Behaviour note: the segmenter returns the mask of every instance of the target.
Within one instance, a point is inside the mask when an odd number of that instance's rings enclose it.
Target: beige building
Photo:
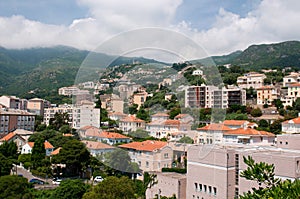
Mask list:
[[[34,115],[39,115],[44,116],[44,110],[45,108],[49,108],[51,104],[47,101],[42,99],[37,98],[33,98],[33,99],[28,100],[27,105],[27,110],[31,113],[36,114]]]
[[[127,149],[131,158],[131,161],[136,163],[140,166],[139,167],[143,172],[148,171],[161,171],[162,168],[169,168],[172,166],[173,156],[173,152],[172,148],[167,145],[167,142],[158,141],[150,140],[146,140],[148,141],[138,142],[133,142],[126,144],[121,145],[118,147],[125,149]]]
[[[157,198],[155,197],[159,195],[162,196],[170,197],[174,196],[178,199],[186,199],[186,174],[181,174],[172,172],[154,172],[152,173],[156,175],[157,184],[150,188],[146,190],[146,199],[152,199]]]
[[[285,180],[288,179],[293,180],[300,177],[300,168],[299,164],[300,160],[300,150],[283,149],[269,146],[260,147],[254,146],[249,146],[241,144],[235,145],[205,145],[193,146],[188,149],[187,174],[187,198],[205,198],[228,199],[232,199],[250,190],[258,185],[254,181],[250,181],[240,177],[240,173],[248,167],[243,161],[243,157],[251,156],[256,162],[265,162],[269,164],[274,164],[275,168],[275,177]]]
[[[133,104],[137,104],[138,106],[137,110],[138,109],[145,103],[143,102],[145,102],[148,95],[148,93],[144,91],[145,92],[141,92],[133,94],[133,98],[132,102]]]
[[[118,112],[123,113],[124,106],[124,102],[118,95],[114,94],[107,94],[103,95],[100,95],[101,104],[101,108],[105,109],[110,112]]]
[[[197,129],[198,132],[196,137],[194,139],[194,143],[208,144],[221,143],[222,143],[223,139],[223,133],[228,131],[233,130],[223,124],[213,124],[213,123]]]
[[[125,133],[133,132],[137,130],[138,129],[145,129],[145,121],[135,117],[136,116],[131,115],[119,120],[119,129],[121,130]]]
[[[258,105],[262,105],[266,104],[271,105],[272,103],[275,99],[279,99],[279,95],[280,95],[276,88],[273,86],[262,86],[264,87],[257,88],[257,103]]]
[[[282,122],[282,127],[281,131],[285,133],[292,134],[296,133],[300,133],[300,117],[296,118]]]
[[[245,76],[241,76],[237,78],[237,83],[240,88],[244,89],[248,89],[252,87],[252,88],[256,89],[262,87],[264,84],[264,79],[266,78],[265,74],[261,74],[256,72],[250,72],[245,74],[243,75]]]

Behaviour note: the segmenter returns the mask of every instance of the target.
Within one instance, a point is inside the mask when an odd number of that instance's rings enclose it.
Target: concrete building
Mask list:
[[[26,110],[26,105],[28,104],[21,99],[16,97],[17,96],[1,96],[0,99],[0,104],[4,105],[6,108],[13,109]]]
[[[45,108],[49,108],[51,105],[52,104],[48,101],[43,99],[36,98],[35,98],[28,100],[27,107],[28,112],[32,113],[36,115],[39,115],[44,116],[44,110]]]
[[[133,104],[137,104],[138,106],[137,110],[138,109],[145,103],[143,102],[145,102],[148,95],[148,93],[144,91],[145,92],[140,92],[133,94],[132,101]]]
[[[245,105],[246,103],[246,92],[243,90],[239,88],[219,88],[215,86],[210,86],[202,85],[200,86],[189,86],[185,91],[185,107],[198,108],[227,108],[231,105]]]
[[[181,174],[172,172],[154,172],[152,173],[156,175],[157,184],[150,188],[146,190],[146,199],[152,199],[156,198],[157,195],[169,197],[175,196],[178,199],[186,199],[186,174]]]
[[[296,83],[300,83],[300,73],[292,72],[290,74],[284,77],[283,78],[283,87],[286,87],[290,84]]]
[[[101,104],[101,108],[103,108],[110,112],[118,112],[123,113],[124,109],[124,102],[118,95],[114,94],[103,94],[105,95],[100,95]]]
[[[282,149],[269,146],[260,147],[254,146],[249,146],[242,144],[235,145],[203,145],[193,146],[188,149],[187,174],[187,198],[205,198],[228,199],[232,199],[239,196],[257,186],[257,184],[253,181],[247,180],[244,178],[240,177],[240,173],[248,167],[243,161],[243,157],[251,156],[256,162],[265,162],[269,164],[274,164],[275,168],[275,177],[285,180],[288,179],[293,180],[300,177],[300,168],[299,164],[300,160],[300,151],[287,149]]]
[[[266,77],[266,75],[265,74],[261,74],[256,72],[251,72],[244,74],[244,76],[241,76],[237,78],[237,83],[239,88],[246,89],[252,88],[255,89],[262,87],[264,84],[264,80]]]
[[[217,124],[211,123],[213,124],[210,124],[200,128],[197,128],[197,132],[198,130],[197,136],[193,139],[195,139],[194,141],[195,143],[208,144],[222,143],[223,141],[223,133],[233,130],[223,124]]]
[[[73,116],[72,127],[76,129],[79,129],[85,126],[91,126],[100,127],[100,108],[95,108],[94,109],[95,105],[93,102],[87,101],[81,101],[81,104],[77,105],[73,109]]]
[[[161,171],[162,168],[169,168],[172,166],[173,156],[173,152],[172,148],[167,145],[167,142],[158,141],[150,140],[146,140],[148,141],[138,142],[132,142],[127,144],[119,145],[119,147],[128,150],[132,162],[134,162],[138,164],[140,169],[144,172],[147,171]]]
[[[69,104],[64,104],[62,105],[57,106],[59,107],[55,107],[45,108],[44,111],[44,117],[43,122],[48,126],[50,123],[50,119],[54,118],[54,115],[57,113],[61,114],[66,113],[68,114],[69,120],[69,124],[72,128],[73,124],[73,105]]]
[[[165,113],[158,113],[151,115],[151,121],[155,121],[159,120],[160,121],[168,120],[169,118],[169,114]]]
[[[274,100],[280,98],[280,94],[278,90],[273,86],[262,86],[264,87],[257,88],[257,103],[258,105],[262,105],[266,104],[271,105]]]
[[[26,111],[14,109],[3,109],[1,110],[0,111],[0,134],[7,134],[17,129],[22,129],[30,131],[34,131],[35,119],[35,115],[32,114]]]

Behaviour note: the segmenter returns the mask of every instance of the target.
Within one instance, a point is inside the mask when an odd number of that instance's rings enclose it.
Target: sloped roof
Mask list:
[[[16,134],[17,133],[12,132],[6,135],[2,138],[1,137],[0,141],[8,141],[12,139]]]
[[[224,120],[223,124],[225,125],[229,125],[238,126],[242,125],[248,122],[247,120]]]
[[[139,142],[134,142],[126,144],[121,145],[118,147],[124,148],[133,149],[141,151],[152,151],[160,149],[166,146],[167,144],[167,142],[160,141],[146,140],[147,141]]]
[[[52,144],[50,142],[46,141],[44,143],[44,148],[46,149],[50,149],[54,148]],[[34,142],[28,142],[28,144],[32,149],[34,146]]]
[[[50,153],[52,154],[50,155],[55,155],[59,154],[59,153],[62,148],[63,147],[59,147]]]
[[[233,130],[225,132],[224,131],[224,135],[241,135],[258,136],[267,136],[274,137],[276,136],[272,133],[264,131],[259,131],[255,129],[251,128],[240,128],[238,129]]]
[[[199,128],[196,129],[198,130],[202,130],[207,131],[211,130],[220,131],[228,131],[232,130],[232,129],[228,127],[223,124],[209,124],[209,125]]]
[[[292,123],[296,124],[300,124],[300,117],[299,117],[297,118],[296,118],[289,120],[284,121],[283,124]]]
[[[111,149],[116,148],[112,146],[101,142],[92,141],[82,140],[81,142],[85,144],[88,149]]]
[[[152,117],[169,117],[169,114],[165,113],[155,113],[157,114],[153,114]]]
[[[121,139],[130,138],[126,136],[118,133],[112,132],[101,132],[99,135],[99,137],[102,137],[112,139]]]
[[[128,116],[120,120],[122,122],[141,122],[141,123],[145,122],[145,121],[135,117],[136,116],[131,115],[129,116]]]
[[[190,115],[188,114],[178,114],[177,117],[176,115],[174,119],[177,119],[182,118]]]

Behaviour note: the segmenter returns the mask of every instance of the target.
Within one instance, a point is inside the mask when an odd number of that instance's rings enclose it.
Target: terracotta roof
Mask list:
[[[175,126],[175,125],[178,126],[180,125],[180,121],[178,120],[166,120],[165,122],[164,120],[164,125]]]
[[[102,137],[112,139],[121,139],[130,138],[126,136],[118,133],[110,132],[101,132],[99,135],[99,137]]]
[[[124,148],[133,149],[141,151],[152,151],[160,149],[166,146],[167,144],[167,142],[159,141],[147,140],[143,142],[134,142],[126,144],[120,145],[119,146],[119,147]]]
[[[296,118],[289,120],[284,121],[283,124],[292,123],[296,124],[300,124],[300,117],[299,117],[297,118]]]
[[[12,132],[8,134],[7,135],[0,139],[0,141],[8,141],[13,138],[16,134],[13,132]]]
[[[120,120],[122,122],[143,122],[141,123],[145,122],[145,121],[135,117],[136,116],[130,115],[132,116],[128,116]]]
[[[50,142],[46,141],[45,140],[44,145],[45,149],[49,149],[54,148],[52,144]],[[28,144],[32,149],[34,146],[34,142],[28,142]]]
[[[93,127],[88,129],[85,131],[85,136],[94,137],[98,137],[100,134],[100,129],[96,128],[97,127]]]
[[[211,130],[220,131],[227,131],[232,130],[232,129],[222,124],[209,124],[209,125],[199,128],[196,129],[199,130],[203,130],[207,131]]]
[[[233,125],[240,126],[246,123],[247,122],[249,121],[246,120],[224,120],[223,124],[226,125]]]
[[[59,147],[50,153],[52,154],[50,155],[55,155],[59,154],[59,153],[62,148],[63,147]]]
[[[300,83],[290,83],[292,84],[288,84],[288,87],[300,87]]]
[[[101,142],[92,141],[82,140],[81,142],[85,144],[88,149],[111,149],[116,148],[107,144],[105,144]]]
[[[258,90],[270,90],[274,89],[274,86],[262,86],[262,87],[255,89]]]
[[[271,137],[275,136],[274,134],[269,132],[263,131],[259,131],[255,129],[251,128],[245,128],[247,129],[241,128],[233,130],[225,132],[224,131],[224,135],[242,135],[259,136],[271,136]]]
[[[98,127],[90,126],[85,126],[79,129],[82,130],[87,130],[91,128],[96,128]]]

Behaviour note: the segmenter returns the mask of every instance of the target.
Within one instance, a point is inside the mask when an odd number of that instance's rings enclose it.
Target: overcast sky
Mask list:
[[[83,49],[93,50],[104,41],[122,32],[145,27],[162,27],[181,32],[198,43],[211,55],[217,55],[226,54],[238,50],[242,50],[253,44],[270,43],[291,40],[300,40],[300,0],[294,0],[76,0],[0,0],[0,46],[8,48],[24,48],[42,46],[65,45]]]

